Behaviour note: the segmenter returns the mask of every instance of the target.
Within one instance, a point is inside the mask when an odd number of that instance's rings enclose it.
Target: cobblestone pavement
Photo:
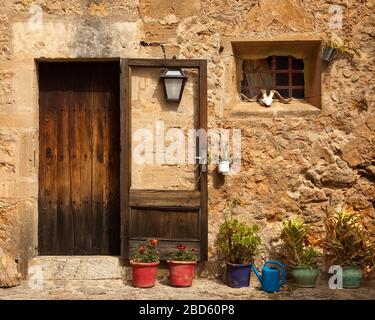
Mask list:
[[[256,279],[252,279],[252,285],[248,288],[235,289],[229,287],[218,281],[202,279],[196,279],[191,288],[174,288],[169,286],[167,280],[163,280],[157,283],[155,287],[146,289],[133,288],[130,283],[125,283],[121,280],[95,280],[45,281],[43,284],[43,289],[31,289],[26,281],[22,282],[20,286],[6,289],[0,289],[0,300],[7,299],[118,299],[130,299],[153,300],[164,299],[168,300],[173,299],[190,299],[194,300],[213,299],[217,300],[234,299],[244,299],[248,300],[255,299],[342,299],[375,299],[375,279],[364,283],[361,288],[355,289],[351,289],[333,290],[329,289],[325,280],[320,280],[315,289],[295,288],[289,285],[283,288],[282,292],[270,294],[259,291],[259,286]]]

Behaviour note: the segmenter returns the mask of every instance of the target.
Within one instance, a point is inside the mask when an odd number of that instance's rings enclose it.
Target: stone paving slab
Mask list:
[[[125,274],[125,268],[121,267],[119,257],[111,256],[37,256],[30,261],[29,268],[29,276],[33,277],[33,274],[39,270],[44,280],[107,280],[122,279]]]
[[[216,280],[196,279],[191,288],[174,288],[168,285],[168,280],[162,280],[157,283],[155,287],[146,289],[133,288],[129,282],[125,283],[121,280],[64,280],[44,281],[43,285],[43,289],[31,289],[27,281],[23,281],[20,286],[6,289],[0,289],[0,300],[28,299],[37,300],[44,299],[63,300],[78,299],[93,299],[108,300],[112,299],[121,300],[158,300],[162,299],[169,300],[187,299],[196,300],[225,300],[229,299],[238,300],[249,300],[268,299],[272,300],[311,299],[322,299],[326,300],[339,299],[375,299],[375,280],[367,281],[361,288],[355,289],[351,289],[333,290],[329,289],[325,280],[320,280],[316,288],[310,289],[294,288],[290,285],[285,286],[281,292],[272,294],[261,292],[257,283],[254,280],[249,288],[234,289],[227,286],[221,282]]]

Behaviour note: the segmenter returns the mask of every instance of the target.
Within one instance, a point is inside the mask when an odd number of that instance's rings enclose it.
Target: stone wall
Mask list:
[[[369,0],[342,0],[334,2],[342,6],[344,15],[342,30],[332,30],[327,26],[332,15],[329,11],[332,0],[242,0],[234,1],[212,0],[111,0],[0,0],[0,245],[19,262],[21,271],[25,274],[28,259],[35,254],[38,186],[38,91],[34,58],[121,57],[162,57],[160,47],[140,47],[139,40],[164,42],[168,57],[176,54],[178,58],[203,58],[208,60],[208,84],[209,128],[242,128],[242,173],[223,178],[216,173],[215,166],[210,165],[209,180],[209,257],[214,262],[216,253],[214,243],[226,201],[232,194],[238,194],[245,203],[236,213],[243,220],[259,223],[262,230],[262,259],[279,246],[280,222],[283,218],[298,215],[303,216],[319,233],[322,229],[328,205],[349,202],[364,212],[374,231],[375,130],[374,103],[375,33],[374,2]],[[233,77],[237,74],[232,49],[222,46],[226,39],[248,37],[261,39],[293,37],[298,38],[322,35],[348,41],[361,54],[352,60],[341,57],[322,70],[322,113],[312,116],[261,118],[257,117],[229,118],[223,111],[231,107]],[[31,3],[37,3],[43,11],[43,28],[34,23],[36,11],[29,12]],[[209,272],[216,273],[215,269],[208,268]]]

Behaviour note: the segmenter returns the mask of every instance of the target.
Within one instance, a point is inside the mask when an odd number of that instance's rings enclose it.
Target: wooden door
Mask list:
[[[178,67],[194,69],[198,71],[198,114],[197,129],[207,129],[207,67],[206,60],[176,60],[140,59],[123,59],[121,65],[121,180],[122,256],[126,259],[131,258],[135,250],[140,243],[152,238],[159,240],[159,248],[161,255],[161,259],[166,259],[170,250],[175,249],[177,244],[182,242],[188,246],[196,248],[199,254],[199,260],[207,260],[207,235],[208,231],[207,210],[207,187],[206,156],[207,149],[205,137],[201,137],[202,147],[198,152],[202,162],[196,166],[198,180],[194,190],[168,190],[140,189],[132,188],[131,174],[132,166],[132,139],[131,135],[132,119],[132,73],[134,74],[137,68],[155,68],[159,70],[165,67]],[[174,179],[172,170],[169,179]],[[142,90],[136,94],[142,96]]]
[[[120,182],[119,178],[120,152],[119,91],[119,62],[39,62],[39,90],[40,94],[39,129],[39,239],[38,251],[40,255],[118,255],[120,251]]]

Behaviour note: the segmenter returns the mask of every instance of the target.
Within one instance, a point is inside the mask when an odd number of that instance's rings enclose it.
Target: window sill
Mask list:
[[[317,115],[321,113],[321,109],[318,108],[310,104],[303,100],[294,100],[288,104],[284,104],[279,102],[273,102],[271,107],[265,107],[260,105],[256,102],[241,102],[237,104],[227,113],[230,118],[239,118],[256,117],[271,118],[281,116],[301,117]]]

